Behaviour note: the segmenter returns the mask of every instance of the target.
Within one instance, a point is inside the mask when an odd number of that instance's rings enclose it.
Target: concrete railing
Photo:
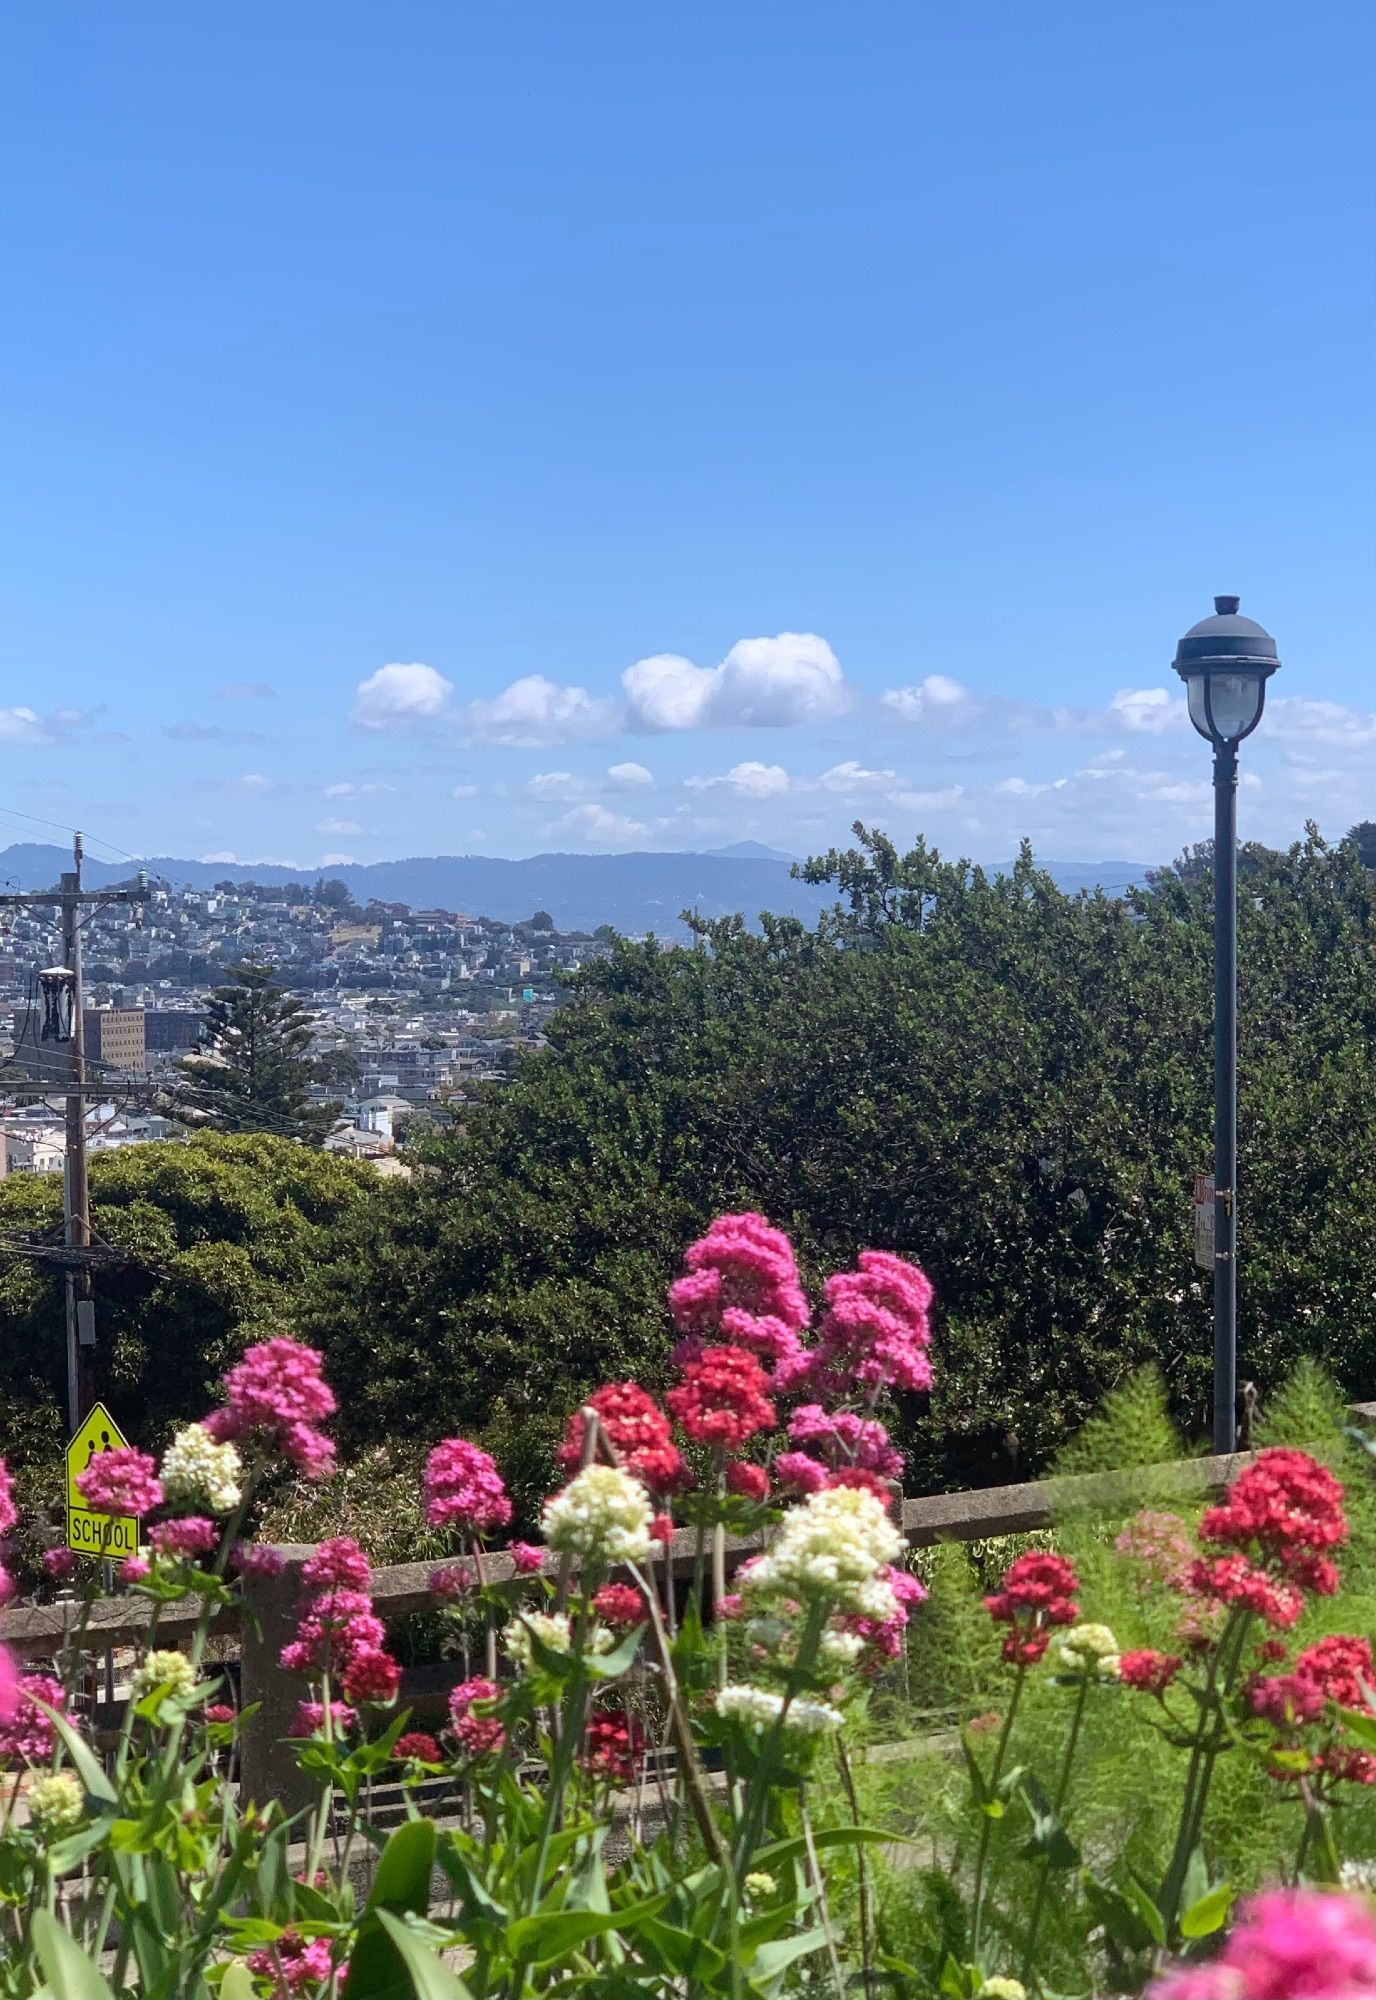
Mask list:
[[[1036,1531],[1077,1510],[1131,1506],[1146,1485],[1154,1498],[1195,1501],[1223,1488],[1255,1455],[1247,1453],[1158,1464],[1128,1472],[1053,1479],[904,1499],[901,1524],[908,1546],[919,1549],[945,1542],[966,1543]],[[301,1568],[315,1545],[279,1544],[284,1566],[278,1576],[242,1579],[243,1605],[216,1612],[210,1632],[240,1637],[240,1703],[258,1706],[245,1728],[240,1749],[242,1783],[247,1797],[281,1799],[289,1808],[305,1801],[295,1760],[285,1741],[303,1685],[277,1665],[280,1650],[295,1632],[297,1602],[302,1593]],[[71,1601],[0,1611],[0,1639],[24,1656],[55,1655],[71,1645],[83,1607]],[[81,1645],[92,1653],[142,1642],[153,1611],[147,1599],[132,1597],[97,1599],[87,1609]],[[429,1586],[433,1562],[386,1566],[373,1571],[371,1593],[380,1617],[393,1619],[434,1608],[439,1601]],[[447,1676],[425,1668],[406,1673],[400,1701],[424,1708],[442,1708]],[[199,1616],[195,1602],[160,1609],[157,1639],[173,1644],[190,1636]],[[688,1574],[694,1561],[696,1531],[678,1530],[665,1554],[676,1577]],[[498,1550],[483,1558],[487,1581],[506,1581],[515,1573],[511,1557]],[[733,1569],[759,1546],[759,1538],[733,1537],[727,1542],[727,1569]],[[1376,1422],[1376,1402],[1351,1406],[1357,1422]]]

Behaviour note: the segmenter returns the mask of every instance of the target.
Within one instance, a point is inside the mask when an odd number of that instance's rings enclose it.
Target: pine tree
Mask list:
[[[306,1092],[318,1073],[310,1052],[311,1032],[303,1003],[275,983],[275,968],[245,963],[231,969],[233,983],[215,989],[210,998],[199,1050],[177,1065],[194,1082],[196,1107],[222,1129],[234,1131],[269,1130],[320,1143],[339,1111],[336,1105],[308,1105]]]

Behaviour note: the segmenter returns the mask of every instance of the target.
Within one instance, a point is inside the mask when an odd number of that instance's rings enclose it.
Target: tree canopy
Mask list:
[[[309,1105],[307,1095],[318,1069],[311,1054],[312,1034],[305,1004],[282,990],[271,967],[246,962],[232,969],[231,983],[215,988],[208,1002],[199,1052],[183,1058],[177,1066],[192,1082],[198,1104],[223,1129],[234,1131],[270,1130],[319,1140],[329,1128],[337,1107]]]

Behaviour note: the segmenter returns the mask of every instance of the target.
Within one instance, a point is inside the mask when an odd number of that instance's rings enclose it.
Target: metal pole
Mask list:
[[[68,1248],[89,1248],[89,1200],[85,1136],[85,1075],[81,929],[80,925],[82,844],[79,833],[74,839],[74,869],[60,878],[64,961],[73,974],[73,1010],[70,1049],[70,1079],[65,1111],[64,1238]],[[94,1388],[90,1352],[81,1345],[79,1304],[90,1298],[90,1274],[85,1268],[69,1268],[65,1277],[69,1425],[73,1434],[94,1404]]]
[[[1216,1454],[1232,1453],[1236,1448],[1236,1168],[1237,1054],[1236,1031],[1237,970],[1236,823],[1237,752],[1235,744],[1216,748],[1214,764],[1215,810],[1214,865],[1215,897],[1215,1196],[1214,1379],[1213,1441]]]

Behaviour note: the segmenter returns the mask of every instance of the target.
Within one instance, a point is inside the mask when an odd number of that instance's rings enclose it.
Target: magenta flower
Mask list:
[[[505,1742],[505,1730],[500,1718],[490,1712],[490,1705],[497,1700],[501,1691],[495,1682],[482,1677],[473,1677],[457,1685],[450,1691],[449,1706],[452,1733],[464,1751],[471,1757],[483,1756],[501,1749]]]
[[[424,1492],[426,1522],[430,1527],[455,1526],[469,1535],[485,1536],[510,1523],[512,1507],[494,1459],[486,1452],[464,1439],[446,1440],[432,1450],[427,1461]]]
[[[120,1566],[117,1572],[118,1580],[127,1585],[143,1582],[148,1578],[151,1572],[151,1564],[142,1554],[128,1557]]]
[[[1313,1889],[1271,1891],[1257,1896],[1241,1906],[1239,1920],[1218,1956],[1205,1966],[1181,1968],[1152,1983],[1145,2000],[1368,2000],[1376,1990],[1376,1911],[1362,1898]]]
[[[260,1442],[277,1449],[308,1479],[321,1479],[332,1469],[335,1446],[315,1426],[336,1412],[336,1399],[322,1376],[323,1358],[317,1351],[281,1335],[250,1348],[224,1378],[225,1404],[204,1418],[204,1427],[217,1442]]]
[[[788,1432],[791,1443],[809,1448],[833,1467],[848,1465],[877,1473],[884,1480],[899,1480],[903,1471],[903,1455],[891,1444],[885,1426],[877,1420],[844,1411],[832,1415],[815,1402],[798,1406],[790,1419]]]
[[[288,1734],[295,1739],[305,1738],[324,1732],[324,1709],[322,1703],[315,1701],[300,1701],[297,1705],[296,1713]],[[344,1702],[331,1702],[331,1729],[337,1737],[354,1727],[358,1719],[356,1710]]]
[[[776,1481],[781,1488],[790,1493],[804,1495],[822,1490],[828,1483],[828,1469],[808,1454],[800,1451],[783,1452],[775,1459],[773,1468]]]
[[[156,1463],[151,1456],[133,1447],[106,1450],[93,1457],[87,1467],[76,1475],[75,1483],[89,1509],[111,1516],[144,1515],[162,1505],[164,1497],[162,1486],[155,1475]]]
[[[251,1541],[241,1541],[236,1543],[230,1553],[229,1567],[245,1578],[268,1578],[280,1575],[285,1565],[285,1560],[280,1551],[272,1545]]]
[[[537,1574],[543,1569],[545,1552],[541,1547],[517,1540],[508,1545],[508,1552],[512,1558],[514,1571],[518,1575],[530,1575]]]
[[[295,2000],[295,1996],[318,1991],[330,1977],[333,1970],[333,1948],[328,1938],[304,1939],[288,1928],[275,1942],[250,1952],[246,1960],[249,1970],[256,1975],[274,1981],[274,1991],[288,2000]]]
[[[745,1318],[777,1321],[795,1336],[808,1322],[809,1314],[789,1238],[756,1212],[716,1217],[705,1236],[690,1246],[685,1255],[685,1275],[670,1287],[669,1304],[676,1325],[683,1333],[727,1333],[732,1344],[764,1349],[781,1338],[776,1330],[762,1328],[754,1338],[745,1326]],[[729,1328],[723,1321],[728,1310],[740,1315]]]
[[[476,1582],[476,1572],[468,1565],[457,1562],[438,1566],[431,1571],[428,1582],[431,1593],[442,1600],[452,1601],[461,1597],[471,1590]]]
[[[63,1580],[70,1577],[76,1570],[76,1555],[70,1548],[56,1547],[45,1551],[43,1557],[43,1566],[47,1575],[54,1580]]]
[[[336,1588],[366,1592],[371,1582],[370,1562],[355,1539],[348,1537],[337,1537],[321,1543],[302,1566],[302,1580],[312,1589]]]
[[[832,1276],[826,1286],[827,1309],[820,1326],[818,1344],[806,1358],[805,1367],[780,1370],[779,1386],[811,1386],[830,1394],[852,1393],[857,1382],[874,1392],[887,1387],[910,1391],[930,1389],[933,1378],[929,1356],[932,1285],[919,1267],[888,1252],[868,1250],[860,1253],[857,1270]]]
[[[26,1763],[35,1766],[47,1764],[51,1758],[57,1741],[55,1726],[36,1704],[35,1697],[57,1712],[66,1715],[66,1695],[61,1683],[52,1677],[39,1674],[19,1676],[16,1685],[11,1672],[14,1662],[7,1649],[0,1647],[0,1651],[8,1665],[0,1663],[0,1769]],[[3,1706],[9,1706],[8,1720],[4,1718]]]
[[[340,1678],[343,1691],[352,1702],[390,1703],[398,1692],[402,1671],[397,1661],[379,1645],[359,1647],[350,1654]]]
[[[159,1555],[189,1560],[213,1552],[218,1545],[219,1533],[216,1524],[207,1518],[191,1516],[156,1524],[149,1532],[149,1542]]]

